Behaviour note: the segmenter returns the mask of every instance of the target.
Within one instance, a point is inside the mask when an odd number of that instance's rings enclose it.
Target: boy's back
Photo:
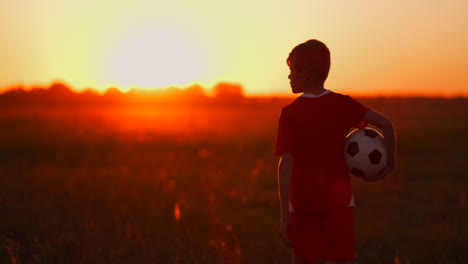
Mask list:
[[[354,219],[352,209],[353,203],[349,173],[344,158],[344,146],[346,135],[352,127],[359,127],[361,120],[382,129],[384,133],[384,141],[389,154],[388,166],[378,175],[364,179],[371,181],[379,180],[395,168],[395,136],[392,123],[388,118],[367,108],[351,98],[325,89],[324,83],[328,76],[330,65],[330,52],[324,43],[313,39],[300,44],[292,50],[286,61],[290,69],[289,77],[292,93],[304,93],[292,103],[282,109],[277,134],[275,153],[281,157],[278,164],[278,188],[280,199],[281,216],[280,235],[286,245],[293,247],[293,263],[316,263],[320,259],[326,259],[328,263],[349,263],[354,257]]]
[[[277,142],[275,152],[278,156],[285,152],[293,154],[293,174],[291,184],[291,203],[295,211],[303,213],[316,211],[320,209],[328,209],[336,207],[348,207],[352,196],[350,180],[343,153],[344,141],[351,127],[357,127],[364,115],[369,109],[349,97],[327,90],[321,96],[315,97],[304,94],[282,110],[278,129]]]

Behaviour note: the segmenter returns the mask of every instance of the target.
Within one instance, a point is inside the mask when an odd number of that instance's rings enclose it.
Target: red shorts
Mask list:
[[[324,259],[338,261],[350,261],[354,259],[354,220],[352,207],[347,207],[314,213],[305,215],[290,212],[291,236],[294,254],[300,257],[308,263],[314,263],[319,261],[319,259]]]

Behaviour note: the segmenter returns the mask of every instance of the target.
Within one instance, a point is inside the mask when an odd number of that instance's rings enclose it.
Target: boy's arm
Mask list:
[[[293,163],[292,159],[292,155],[289,153],[283,153],[279,161],[278,168],[278,189],[280,201],[281,215],[281,221],[280,234],[283,241],[286,245],[291,246],[291,243],[289,235],[289,201],[290,187],[292,172]]]
[[[368,123],[374,125],[379,128],[382,129],[384,137],[384,143],[387,149],[388,153],[388,164],[386,168],[380,173],[375,177],[367,180],[377,180],[384,177],[388,174],[393,171],[396,165],[396,138],[394,128],[391,120],[383,115],[372,110],[369,110],[364,116],[363,120]]]

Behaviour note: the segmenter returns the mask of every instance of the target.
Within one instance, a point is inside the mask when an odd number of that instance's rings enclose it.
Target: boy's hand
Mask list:
[[[395,166],[393,162],[389,162],[389,164],[383,170],[373,177],[364,177],[363,179],[366,181],[377,181],[383,178],[392,172],[395,168]]]
[[[289,247],[292,247],[292,242],[290,238],[290,225],[289,216],[287,219],[283,219],[281,222],[280,229],[280,236],[284,244]]]

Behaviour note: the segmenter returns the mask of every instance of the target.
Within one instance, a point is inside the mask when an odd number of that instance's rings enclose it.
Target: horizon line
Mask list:
[[[82,89],[77,89],[65,82],[60,80],[56,80],[46,85],[35,84],[27,86],[21,83],[0,87],[0,96],[10,91],[21,89],[27,92],[36,89],[48,90],[53,86],[58,84],[66,87],[73,93],[78,94],[90,91],[100,95],[105,95],[110,90],[116,89],[123,94],[128,94],[134,91],[143,91],[147,92],[158,91],[167,91],[171,89],[178,89],[182,91],[194,87],[200,87],[205,94],[205,95],[209,96],[214,88],[218,85],[222,84],[233,85],[237,86],[241,88],[242,96],[246,98],[273,98],[277,97],[284,98],[294,98],[300,96],[302,93],[293,94],[288,88],[288,92],[279,92],[275,93],[261,92],[260,93],[250,92],[244,89],[243,85],[237,82],[221,81],[215,84],[211,89],[203,86],[201,84],[195,83],[188,85],[171,85],[164,87],[151,87],[151,88],[136,86],[125,89],[111,85],[103,90],[98,89],[90,86]],[[445,99],[462,98],[468,98],[468,93],[457,92],[451,93],[426,93],[410,92],[406,93],[384,92],[364,93],[366,92],[341,92],[329,89],[334,92],[348,95],[359,98],[393,98],[397,97],[412,98],[441,98]]]

